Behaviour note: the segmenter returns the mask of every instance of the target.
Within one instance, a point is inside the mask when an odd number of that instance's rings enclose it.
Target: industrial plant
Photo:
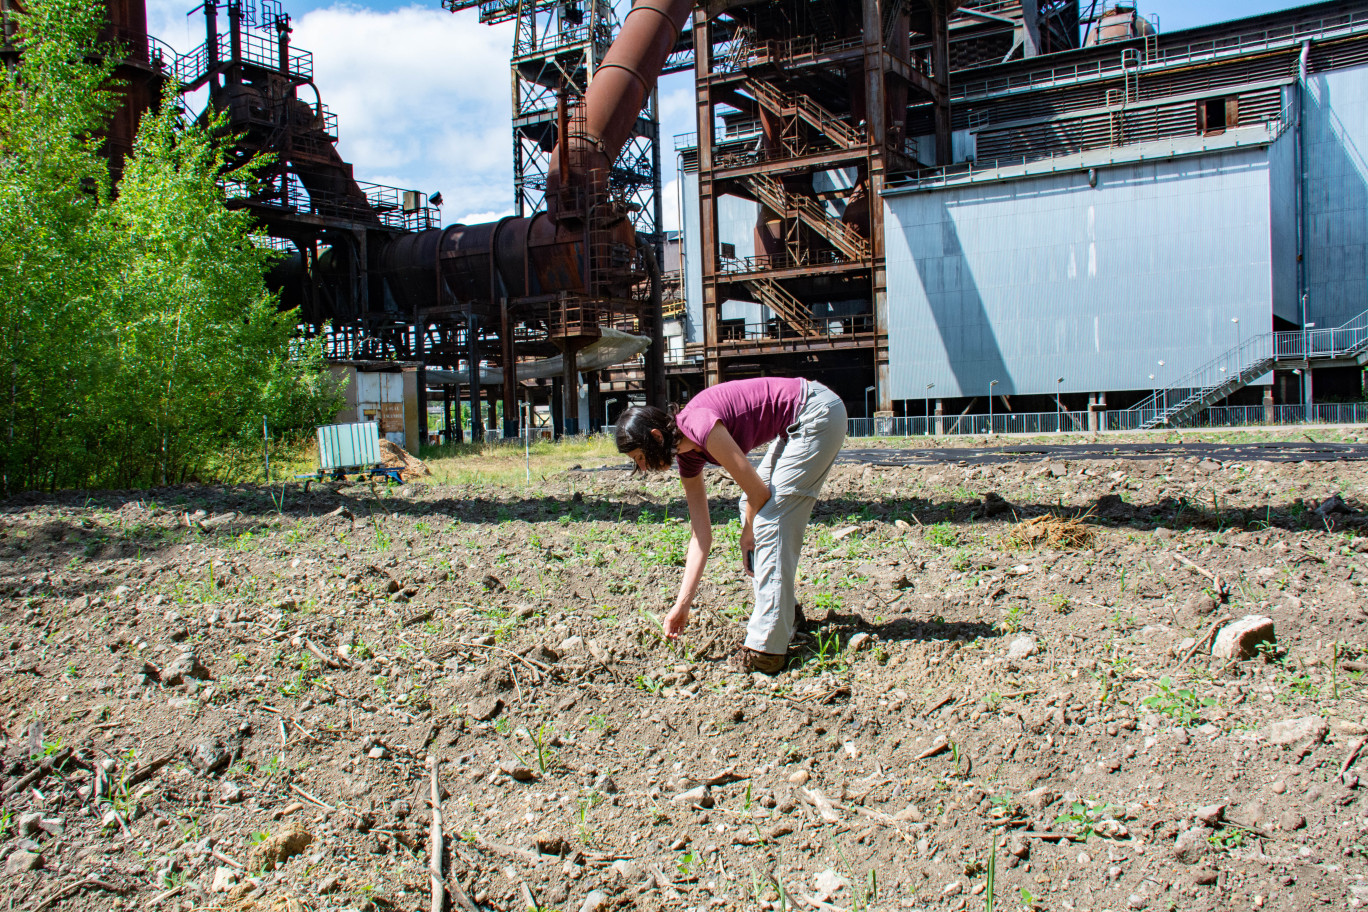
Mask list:
[[[514,215],[488,224],[444,226],[426,193],[362,182],[337,150],[339,125],[276,0],[204,0],[204,44],[178,55],[149,37],[140,0],[110,0],[111,32],[127,49],[128,104],[109,136],[116,166],[138,117],[169,78],[186,92],[207,89],[209,109],[226,112],[242,165],[269,152],[271,164],[249,181],[227,176],[233,204],[251,210],[266,242],[284,252],[271,283],[338,364],[359,372],[409,373],[413,415],[382,431],[411,433],[461,435],[456,403],[474,405],[472,435],[518,436],[531,415],[545,416],[556,434],[598,430],[630,402],[683,401],[706,385],[752,375],[800,375],[823,381],[880,429],[936,432],[966,414],[1034,414],[1039,429],[1176,426],[1221,402],[1268,408],[1361,398],[1368,323],[1368,2],[1329,2],[1193,29],[1166,31],[1132,4],[1045,0],[639,0],[620,19],[611,0],[442,0],[448,10],[515,25],[511,58]],[[655,85],[662,74],[693,72],[698,126],[664,154]],[[666,206],[682,212],[680,232],[663,232]],[[663,198],[664,175],[680,177],[680,199]]]

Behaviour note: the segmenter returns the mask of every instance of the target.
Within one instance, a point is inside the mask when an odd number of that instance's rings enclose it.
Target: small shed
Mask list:
[[[341,424],[377,422],[382,436],[407,450],[416,450],[419,440],[417,362],[348,360],[329,362],[334,377],[344,381],[345,405],[335,414],[334,423]]]

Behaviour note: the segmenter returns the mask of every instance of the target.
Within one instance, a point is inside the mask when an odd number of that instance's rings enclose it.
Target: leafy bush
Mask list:
[[[321,347],[297,339],[295,314],[280,310],[264,279],[273,254],[252,244],[249,215],[229,209],[219,179],[227,165],[220,120],[201,126],[186,124],[171,85],[159,109],[144,116],[116,198],[97,138],[117,104],[111,62],[121,55],[95,41],[103,22],[103,6],[78,0],[34,0],[18,19],[19,67],[0,74],[0,365],[9,386],[0,414],[3,489],[141,485],[236,473],[233,453],[259,454],[263,416],[277,435],[303,432],[326,419],[340,404],[322,362]]]

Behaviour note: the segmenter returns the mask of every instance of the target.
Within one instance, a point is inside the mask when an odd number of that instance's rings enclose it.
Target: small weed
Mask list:
[[[1023,610],[1019,604],[1014,604],[1005,610],[999,626],[1004,633],[1011,634],[1019,632],[1023,628],[1022,618]]]
[[[544,721],[538,728],[533,736],[537,765],[543,775],[549,775],[558,764],[557,753],[552,743],[555,739],[554,727]]]
[[[1114,818],[1121,809],[1112,805],[1089,800],[1073,801],[1069,810],[1056,818],[1055,824],[1067,826],[1071,832],[1084,842],[1096,832],[1097,826],[1105,819]]]
[[[681,876],[685,878],[691,878],[696,876],[698,871],[702,869],[702,858],[693,850],[691,849],[681,856],[675,867]]]
[[[838,669],[843,663],[839,633],[835,630],[830,630],[826,632],[819,631],[814,635],[815,645],[814,663],[818,672]]]
[[[946,548],[955,547],[960,541],[957,533],[949,522],[940,522],[925,528],[924,539],[937,546]]]
[[[1216,700],[1209,697],[1198,697],[1191,689],[1175,687],[1170,676],[1163,676],[1158,683],[1158,692],[1141,700],[1142,705],[1157,713],[1168,716],[1181,726],[1190,726],[1198,719],[1203,710],[1217,704]]]
[[[1227,825],[1208,837],[1210,844],[1217,849],[1224,851],[1241,847],[1245,844],[1247,833],[1243,828]]]

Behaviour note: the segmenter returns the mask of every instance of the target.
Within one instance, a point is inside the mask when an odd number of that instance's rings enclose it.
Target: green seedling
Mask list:
[[[1142,705],[1157,713],[1169,716],[1178,724],[1185,727],[1190,726],[1199,719],[1203,710],[1218,703],[1215,699],[1208,697],[1199,697],[1191,689],[1176,687],[1169,676],[1163,676],[1158,683],[1158,692],[1141,700]]]

